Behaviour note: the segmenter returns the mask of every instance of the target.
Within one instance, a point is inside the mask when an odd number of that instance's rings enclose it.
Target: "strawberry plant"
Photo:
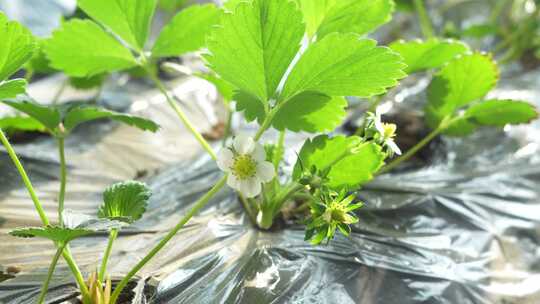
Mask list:
[[[79,0],[79,5],[93,20],[69,20],[44,43],[44,51],[52,66],[73,77],[92,77],[138,67],[143,69],[165,97],[185,125],[216,162],[217,166],[223,173],[217,182],[137,264],[114,287],[107,272],[108,261],[119,230],[143,217],[151,192],[143,183],[130,181],[115,184],[105,190],[102,205],[95,216],[79,214],[63,207],[67,184],[64,146],[66,137],[80,124],[97,119],[106,118],[144,130],[155,132],[159,126],[147,119],[80,104],[40,105],[25,94],[26,80],[8,78],[30,59],[37,48],[35,40],[24,27],[0,15],[0,40],[7,42],[0,48],[0,101],[26,115],[10,123],[15,126],[40,128],[50,134],[57,142],[60,164],[60,183],[57,224],[49,221],[24,168],[4,133],[0,129],[0,139],[21,176],[42,222],[43,226],[16,229],[11,232],[13,236],[47,238],[57,247],[39,298],[43,302],[55,267],[61,256],[66,260],[80,289],[84,303],[115,303],[131,279],[226,185],[235,191],[254,225],[263,230],[271,229],[285,209],[290,209],[299,222],[305,225],[305,239],[315,245],[331,241],[337,232],[348,236],[352,225],[360,220],[356,212],[363,205],[357,198],[357,191],[377,175],[392,169],[408,159],[437,135],[464,136],[483,126],[499,127],[508,124],[526,123],[538,117],[536,109],[526,101],[493,99],[486,96],[498,82],[498,68],[490,55],[473,51],[462,42],[432,38],[426,26],[426,41],[396,41],[387,48],[364,36],[390,20],[394,7],[393,1],[335,0],[229,0],[221,10],[212,5],[192,6],[180,12],[162,30],[152,47],[146,48],[157,0]],[[226,100],[235,102],[234,111],[259,127],[253,134],[239,133],[216,154],[172,98],[155,72],[154,65],[158,59],[200,49],[206,45],[203,58],[212,73],[200,76],[216,84]],[[396,125],[383,122],[376,108],[382,96],[408,74],[435,70],[427,92],[425,119],[432,132],[411,149],[403,153],[395,141],[398,132]],[[91,274],[87,283],[72,256],[69,243],[73,240],[100,231],[108,232],[109,240],[99,269]],[[347,117],[348,96],[376,99],[360,131],[351,137],[335,132]],[[283,160],[287,132],[302,132],[310,135],[299,150],[292,170],[287,170]],[[396,155],[402,155],[386,165],[386,161]],[[421,1],[415,1],[421,10]]]

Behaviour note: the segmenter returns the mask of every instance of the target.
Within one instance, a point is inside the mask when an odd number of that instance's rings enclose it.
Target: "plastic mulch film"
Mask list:
[[[141,284],[135,285],[136,303],[266,303],[391,303],[497,303],[540,303],[540,126],[537,121],[534,125],[514,127],[502,131],[483,130],[465,139],[444,139],[444,145],[428,165],[407,171],[383,175],[365,187],[360,196],[367,206],[359,210],[360,222],[354,227],[351,239],[339,236],[326,246],[312,246],[304,241],[302,226],[292,225],[281,231],[263,232],[253,228],[244,215],[233,193],[228,190],[221,191],[200,215],[194,218],[139,275]],[[90,150],[71,157],[71,183],[66,205],[73,210],[91,212],[97,203],[103,186],[113,181],[129,177],[144,166],[168,168],[154,174],[151,168],[145,180],[154,191],[148,211],[138,225],[128,231],[123,231],[114,249],[110,271],[114,274],[126,273],[176,222],[195,200],[208,190],[221,174],[208,158],[171,165],[179,159],[161,155],[153,147],[163,147],[149,138],[135,138],[126,130],[115,129],[89,143],[86,137],[83,145],[103,154],[90,158]],[[0,265],[22,267],[22,273],[0,284],[0,303],[31,303],[38,293],[53,247],[46,241],[14,239],[1,234]],[[4,233],[16,224],[32,224],[36,216],[24,191],[16,181],[16,174],[10,171],[1,188],[0,216],[7,218],[1,228]],[[47,180],[55,176],[56,162],[39,157],[25,159],[42,197],[47,199],[49,213],[54,214],[53,198],[58,184]],[[539,74],[530,73],[506,80],[493,96],[502,97],[509,95],[539,101],[539,92],[526,89],[539,87]],[[74,255],[86,271],[93,270],[106,243],[106,235],[79,240],[73,244]],[[74,286],[65,267],[59,267],[48,299],[73,298]],[[35,147],[27,147],[38,155],[55,155],[52,143],[44,140],[38,153]],[[422,98],[421,94],[404,97],[404,102]],[[10,168],[9,161],[2,159],[2,173]],[[301,143],[294,139],[289,146],[298,148]],[[110,128],[110,125],[96,125],[95,128]],[[150,153],[140,148],[151,145]],[[112,149],[105,142],[119,144]],[[163,153],[178,150],[165,148]]]

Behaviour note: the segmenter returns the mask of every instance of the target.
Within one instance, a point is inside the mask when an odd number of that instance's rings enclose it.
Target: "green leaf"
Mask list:
[[[10,131],[16,131],[14,130],[23,131],[30,131],[45,132],[45,127],[40,122],[35,119],[31,117],[23,116],[8,116],[0,118],[0,129]]]
[[[79,228],[74,229],[70,228],[64,228],[56,226],[48,226],[44,227],[35,227],[21,228],[10,231],[9,234],[13,236],[27,238],[36,237],[45,238],[51,240],[55,242],[59,242],[65,244],[69,242],[74,239],[93,234],[95,231]]]
[[[475,124],[487,126],[497,126],[501,127],[510,124],[521,124],[528,123],[538,118],[538,113],[535,107],[531,104],[525,101],[503,100],[487,100],[473,105],[466,111],[464,116],[468,118],[468,120],[474,122]]]
[[[204,5],[193,5],[181,11],[162,29],[152,50],[152,57],[178,56],[188,52],[195,51],[204,46],[206,36],[210,31],[213,26],[219,22],[219,17],[221,13],[217,7],[213,4],[208,4]]]
[[[26,89],[26,84],[27,84],[26,80],[22,79],[12,79],[14,80],[3,81],[5,82],[0,82],[0,100],[15,98],[17,95],[25,93]]]
[[[153,17],[157,2],[156,0],[78,0],[79,7],[88,15],[109,29],[120,37],[131,46],[139,51],[143,49],[148,36],[151,23]]]
[[[141,218],[146,209],[148,201],[152,193],[144,183],[133,181],[125,181],[127,182],[118,183],[111,186],[106,189],[103,195],[104,202],[99,209],[98,213],[98,217],[103,218],[124,220],[131,223]]]
[[[273,119],[272,123],[275,128],[279,130],[287,129],[296,132],[303,131],[313,133],[331,131],[338,127],[343,121],[346,115],[345,109],[347,105],[347,101],[342,97],[332,97],[316,92],[304,92],[297,95],[286,103],[276,114]]]
[[[224,99],[227,103],[233,100],[234,92],[234,88],[231,84],[224,80],[220,78],[216,75],[212,73],[196,73],[195,76],[206,80],[214,85],[219,93]]]
[[[391,0],[342,0],[340,1],[334,0],[335,4],[327,11],[323,20],[317,32],[318,40],[332,32],[349,33],[355,33],[361,35],[367,34],[382,25],[390,21],[394,10],[394,2]],[[319,0],[310,0],[314,2]]]
[[[457,56],[466,53],[469,49],[467,45],[459,41],[451,40],[441,40],[434,38],[426,41],[416,40],[406,42],[401,40],[393,43],[388,46],[397,52],[403,57],[404,61],[407,65],[406,72],[411,73],[429,69],[438,68],[442,66]]]
[[[138,65],[131,52],[112,36],[104,31],[101,27],[92,21],[88,20],[79,20],[75,19],[64,23],[61,28],[55,31],[52,36],[45,44],[45,51],[50,61],[53,68],[64,71],[67,75],[75,77],[84,77],[91,76],[103,73],[126,69]]]
[[[350,96],[369,97],[384,93],[388,88],[396,85],[400,79],[407,75],[402,71],[405,67],[400,56],[386,47],[378,47],[373,39],[360,39],[356,34],[344,34],[334,33],[311,45],[295,66],[288,78],[279,100],[286,100],[301,92],[308,91],[317,91],[330,96]]]
[[[18,70],[23,64],[31,58],[36,47],[33,36],[28,29],[18,23],[13,21],[9,21],[2,11],[0,13],[0,39],[1,43],[0,52],[0,81],[5,80]]]
[[[246,92],[265,102],[272,98],[285,72],[298,52],[305,28],[302,22],[302,16],[295,3],[288,0],[254,0],[250,3],[242,2],[237,5],[234,13],[227,12],[222,15],[221,25],[214,30],[208,40],[208,48],[211,53],[205,56],[209,66],[222,78],[241,90]]]
[[[302,171],[302,166],[308,169],[314,167],[321,171],[334,163],[328,175],[328,186],[335,189],[354,189],[371,180],[373,176],[383,165],[385,156],[378,144],[366,143],[359,149],[358,153],[347,156],[336,162],[351,146],[360,144],[360,138],[354,136],[348,137],[342,136],[338,136],[331,138],[326,135],[320,135],[311,140],[307,140],[300,151],[299,158],[294,168],[293,177],[296,181],[301,177]]]
[[[32,101],[25,100],[21,101],[3,101],[3,103],[23,113],[24,113],[38,121],[49,130],[53,131],[57,128],[61,121],[61,116],[60,111],[56,108],[49,106],[41,105]]]
[[[99,87],[103,84],[107,77],[107,74],[103,73],[88,77],[70,77],[69,80],[70,85],[75,88],[82,90],[87,90]]]
[[[150,120],[126,114],[119,113],[99,108],[76,104],[77,105],[69,104],[57,106],[46,106],[28,100],[18,101],[9,100],[11,101],[3,101],[3,103],[19,111],[24,113],[38,121],[50,131],[54,133],[58,130],[60,123],[63,123],[66,132],[70,132],[79,124],[93,120],[106,118],[121,122],[138,128],[142,130],[147,130],[155,132],[159,129],[158,125]]]
[[[461,35],[464,37],[482,38],[487,36],[490,35],[496,35],[498,31],[498,28],[496,24],[487,23],[485,24],[475,24],[468,27],[462,31]]]
[[[326,15],[335,4],[337,0],[297,0],[298,3],[302,11],[306,25],[306,31],[309,37],[313,37],[317,32]]]
[[[159,128],[159,125],[150,120],[135,116],[93,107],[83,106],[77,106],[69,109],[65,115],[63,121],[65,129],[69,132],[82,123],[94,120],[106,118],[114,120],[137,128],[146,131],[156,132]]]
[[[159,0],[158,3],[159,8],[160,8],[170,13],[173,13],[177,11],[183,6],[186,4],[187,0]]]
[[[450,117],[454,116],[457,110],[473,101],[477,100],[485,96],[496,84],[499,76],[498,69],[495,63],[489,55],[478,53],[474,53],[456,58],[441,69],[439,73],[435,76],[427,90],[428,100],[426,107],[426,116],[429,127],[435,128],[446,117]]]
[[[244,91],[236,91],[233,97],[233,100],[236,101],[236,111],[243,112],[245,119],[249,122],[256,120],[261,124],[266,115],[265,110],[264,103],[257,98],[250,94]]]

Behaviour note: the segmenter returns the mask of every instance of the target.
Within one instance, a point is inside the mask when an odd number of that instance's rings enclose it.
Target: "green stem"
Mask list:
[[[229,107],[227,104],[228,109],[227,110],[227,120],[225,128],[225,130],[222,142],[222,146],[225,146],[228,138],[231,134],[232,128],[232,124],[233,112]]]
[[[285,129],[281,131],[280,132],[279,137],[275,153],[280,156],[273,159],[272,159],[274,166],[275,171],[277,174],[279,166],[283,158],[284,151],[284,147],[286,131]]]
[[[10,144],[3,131],[0,128],[0,140],[4,146],[8,154],[16,167],[31,198],[38,213],[43,225],[49,225],[49,221],[41,204],[36,194],[33,186],[26,172],[14,150],[11,144]]]
[[[51,262],[49,267],[47,276],[42,286],[42,287],[38,300],[38,304],[42,304],[43,303],[48,290],[49,284],[55,269],[58,261],[64,249],[64,245],[60,245],[60,246],[57,250]]]
[[[241,202],[249,217],[253,224],[254,223],[255,225],[256,221],[256,215],[250,205],[250,203],[242,194],[238,192],[239,197]]]
[[[447,124],[441,125],[430,133],[422,140],[404,154],[394,160],[387,165],[382,168],[377,174],[382,174],[390,171],[399,165],[403,162],[409,159],[417,153],[421,149],[443,131],[447,128]]]
[[[36,194],[33,186],[26,172],[14,150],[11,144],[10,144],[3,131],[0,128],[0,141],[1,141],[17,169],[30,196],[38,213],[43,225],[46,226],[50,223],[48,218],[45,213],[43,208]],[[72,257],[67,246],[63,251],[63,256],[71,270],[81,290],[83,297],[88,295],[88,291],[81,273]]]
[[[172,239],[179,230],[183,228],[186,223],[207,204],[210,200],[225,184],[227,179],[227,175],[224,175],[203,197],[202,196],[188,212],[166,236],[137,264],[134,267],[121,281],[115,289],[112,295],[110,303],[115,304],[120,294],[133,276],[149,261]]]
[[[67,79],[63,81],[60,87],[54,96],[52,100],[52,104],[54,105],[57,104],[61,96],[65,90],[68,84],[68,80]]]
[[[99,273],[98,278],[100,282],[104,282],[104,280],[106,272],[108,260],[112,250],[113,244],[116,239],[118,235],[118,229],[112,229],[109,235],[108,244],[106,248],[100,269]]]
[[[197,130],[176,102],[170,95],[164,85],[158,77],[148,68],[146,68],[148,74],[156,86],[165,97],[168,103],[173,109],[176,113],[185,126],[189,131],[214,160],[217,160],[217,157],[211,146]]]
[[[65,148],[65,142],[63,136],[59,136],[57,139],[60,163],[60,190],[58,196],[58,218],[59,224],[62,228],[64,225],[63,216],[65,197],[67,176],[66,171]]]
[[[414,0],[414,5],[418,15],[423,36],[427,39],[435,37],[434,36],[434,31],[424,3],[425,0]]]

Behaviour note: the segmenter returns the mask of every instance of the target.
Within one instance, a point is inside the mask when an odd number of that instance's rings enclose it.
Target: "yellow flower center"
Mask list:
[[[244,180],[255,176],[257,164],[253,158],[249,155],[239,155],[235,157],[234,162],[231,168],[232,173],[239,179]]]
[[[395,124],[385,123],[383,123],[384,134],[383,134],[385,138],[392,138],[397,134],[395,133],[397,128]]]

